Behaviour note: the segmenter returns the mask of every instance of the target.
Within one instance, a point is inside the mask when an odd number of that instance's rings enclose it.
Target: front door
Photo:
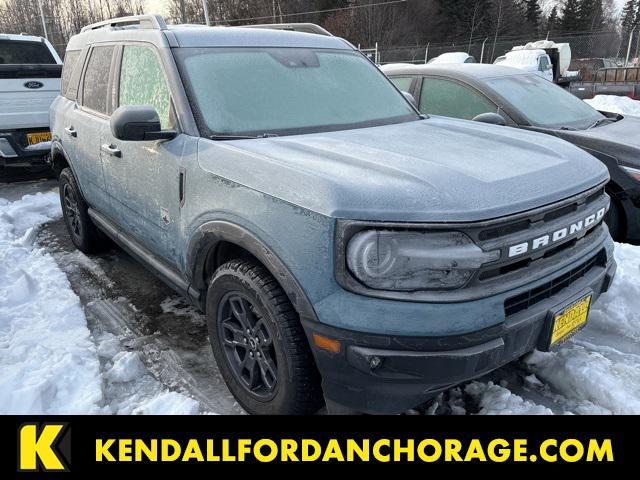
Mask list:
[[[180,211],[181,158],[186,135],[179,135],[171,141],[124,141],[116,139],[108,128],[104,133],[100,147],[107,188],[115,218],[125,231],[154,253],[174,265],[178,264],[177,242]],[[117,78],[114,83],[116,90],[114,107],[129,105],[149,105],[154,107],[159,115],[163,129],[176,129],[177,125],[172,112],[171,96],[159,55],[152,46],[137,44],[123,45],[121,52],[120,70],[116,69]]]

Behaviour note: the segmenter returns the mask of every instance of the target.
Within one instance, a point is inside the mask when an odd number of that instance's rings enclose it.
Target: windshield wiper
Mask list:
[[[253,139],[257,139],[270,138],[276,137],[279,135],[272,133],[263,133],[265,134],[255,136],[245,135],[222,135],[224,134],[218,135],[215,134],[208,137],[212,140],[220,141],[229,140]]]
[[[598,120],[588,127],[587,129],[590,129],[595,128],[599,126],[605,122],[613,122],[617,121],[615,119],[607,118],[603,118]]]

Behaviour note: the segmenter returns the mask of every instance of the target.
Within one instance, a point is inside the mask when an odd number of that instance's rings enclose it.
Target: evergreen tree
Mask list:
[[[628,0],[625,5],[622,11],[621,20],[621,26],[623,32],[628,33],[633,29],[636,19],[637,9],[636,0]]]
[[[546,28],[547,32],[553,32],[556,27],[557,27],[558,21],[558,11],[557,6],[554,6],[550,13],[548,19],[547,17]]]
[[[579,8],[580,0],[566,0],[563,6],[562,11],[563,14],[560,23],[561,30],[564,32],[575,32],[579,31],[581,24],[579,14]]]
[[[542,14],[542,10],[537,0],[524,0],[525,14],[525,19],[532,33],[538,34],[540,31]]]
[[[579,30],[584,31],[594,31],[601,30],[603,26],[604,20],[602,0],[580,0],[578,3],[578,8]]]

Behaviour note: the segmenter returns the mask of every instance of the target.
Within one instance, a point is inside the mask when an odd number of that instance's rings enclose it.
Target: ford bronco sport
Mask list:
[[[613,243],[602,220],[610,202],[603,189],[609,177],[603,164],[569,143],[547,136],[467,121],[421,116],[391,82],[349,43],[333,36],[266,29],[167,26],[160,16],[138,16],[89,25],[69,41],[65,66],[70,82],[51,107],[53,165],[58,173],[64,216],[73,244],[86,253],[103,248],[105,233],[206,313],[211,345],[220,370],[234,396],[249,413],[313,413],[326,402],[329,412],[397,413],[420,404],[449,387],[484,374],[535,349],[551,349],[585,324],[590,304],[609,287],[614,274]]]

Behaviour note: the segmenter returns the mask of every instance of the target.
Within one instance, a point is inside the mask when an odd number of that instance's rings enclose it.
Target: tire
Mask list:
[[[60,197],[64,220],[69,234],[74,245],[81,251],[88,254],[97,253],[106,249],[109,245],[108,239],[93,223],[90,218],[88,212],[88,207],[81,194],[74,176],[70,168],[64,168],[61,172],[59,178],[59,187]]]
[[[314,414],[324,404],[319,375],[297,313],[281,287],[265,268],[255,262],[247,260],[232,260],[217,269],[208,287],[206,307],[209,337],[215,359],[226,384],[242,407],[251,414],[269,415]]]
[[[605,222],[609,229],[611,235],[615,242],[621,242],[625,240],[624,235],[624,221],[622,217],[622,208],[616,200],[611,200],[610,208],[605,218]]]

